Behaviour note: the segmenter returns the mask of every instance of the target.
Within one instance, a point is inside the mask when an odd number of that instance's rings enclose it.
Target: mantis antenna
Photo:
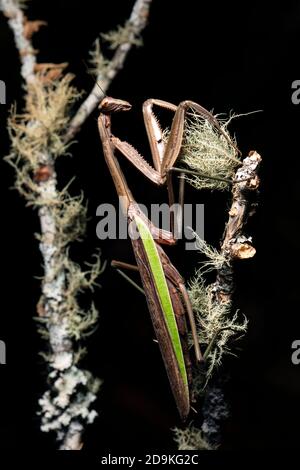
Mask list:
[[[94,83],[95,84],[98,86],[101,91],[103,95],[103,98],[107,97],[107,94],[106,93],[100,85],[98,81],[96,80],[92,80]],[[82,59],[83,64],[84,64],[87,71],[89,71],[89,69],[86,62],[83,60]]]

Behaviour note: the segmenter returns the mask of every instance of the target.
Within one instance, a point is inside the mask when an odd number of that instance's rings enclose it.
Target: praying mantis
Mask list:
[[[139,271],[155,333],[160,349],[179,414],[182,420],[186,419],[190,411],[191,360],[187,340],[187,326],[185,316],[187,314],[193,339],[196,360],[200,362],[203,358],[200,349],[192,307],[183,279],[162,248],[162,244],[173,245],[176,241],[171,222],[171,232],[158,228],[147,218],[136,203],[127,183],[116,156],[116,150],[130,161],[141,173],[158,186],[167,185],[170,205],[174,202],[174,195],[171,174],[181,149],[183,137],[185,115],[189,109],[193,109],[211,122],[228,140],[215,117],[200,105],[191,101],[183,101],[177,106],[161,100],[149,99],[143,105],[143,115],[153,161],[153,167],[128,143],[119,139],[111,133],[111,115],[116,112],[131,110],[131,103],[106,96],[99,105],[98,127],[105,160],[110,172],[124,212],[130,225],[134,227],[139,236],[131,239],[137,267],[116,261],[114,265]],[[153,105],[175,112],[167,143],[164,142],[162,131],[153,110]]]

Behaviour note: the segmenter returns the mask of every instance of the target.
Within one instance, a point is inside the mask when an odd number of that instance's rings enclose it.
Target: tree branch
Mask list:
[[[43,110],[50,113],[50,109],[43,109],[41,103],[35,104],[42,95],[46,107],[50,108],[51,98],[54,93],[60,106],[56,108],[58,123],[63,127],[68,103],[68,99],[72,100],[75,93],[69,86],[68,76],[51,86],[51,77],[58,79],[61,70],[65,64],[55,66],[56,73],[53,77],[53,64],[37,64],[36,55],[31,42],[31,36],[45,23],[40,21],[28,22],[16,0],[1,0],[0,7],[4,14],[9,18],[8,22],[14,36],[21,60],[21,73],[26,85],[26,105],[29,116],[13,116],[9,121],[12,140],[12,153],[8,159],[16,169],[17,175],[16,186],[32,205],[38,208],[41,231],[39,248],[43,259],[44,273],[42,287],[42,296],[38,306],[38,313],[42,327],[40,331],[49,341],[50,355],[46,356],[50,369],[48,379],[50,388],[40,400],[42,420],[41,430],[46,431],[55,430],[62,449],[80,449],[82,445],[82,435],[84,424],[92,422],[97,414],[90,406],[96,398],[96,393],[99,383],[88,371],[80,370],[76,365],[80,351],[76,351],[74,343],[74,321],[79,332],[87,318],[75,300],[76,289],[70,292],[70,287],[76,282],[81,288],[86,280],[85,274],[80,272],[82,283],[77,280],[78,272],[68,256],[67,246],[73,236],[65,237],[64,224],[71,216],[73,224],[83,211],[80,201],[58,191],[57,186],[53,149],[47,147],[43,139],[47,127],[39,118],[39,112]],[[49,123],[49,132],[59,137],[62,128],[52,129]],[[46,135],[46,141],[52,140]],[[55,115],[55,107],[51,110]]]
[[[88,96],[82,104],[76,114],[71,121],[65,137],[66,142],[70,141],[80,129],[83,124],[88,117],[94,110],[103,98],[110,85],[118,73],[123,67],[128,54],[132,47],[136,38],[138,38],[145,27],[147,23],[150,8],[152,0],[136,0],[130,17],[127,24],[128,35],[124,42],[119,45],[107,67],[104,74],[100,72],[97,77],[97,82]]]
[[[92,423],[97,413],[89,408],[96,397],[99,381],[95,380],[88,371],[81,370],[76,366],[82,351],[75,349],[75,344],[84,330],[95,322],[97,315],[94,309],[87,313],[83,312],[77,303],[76,295],[83,288],[90,287],[101,270],[99,259],[88,273],[84,273],[69,258],[67,245],[83,231],[82,221],[78,222],[84,212],[78,198],[72,198],[65,192],[58,191],[55,167],[55,158],[64,152],[66,145],[104,96],[96,85],[71,122],[67,122],[67,109],[75,94],[69,84],[68,75],[61,79],[61,73],[67,64],[38,64],[36,58],[36,52],[32,46],[31,37],[46,22],[40,21],[28,21],[22,10],[22,2],[18,0],[0,0],[0,8],[8,19],[8,23],[14,35],[15,43],[19,53],[21,64],[21,73],[26,85],[26,106],[30,112],[20,116],[13,116],[10,121],[10,129],[12,140],[12,153],[7,159],[15,167],[17,174],[16,186],[30,204],[38,208],[41,229],[40,242],[40,251],[43,259],[44,273],[41,299],[38,305],[38,313],[42,327],[40,331],[48,338],[50,349],[50,355],[46,357],[50,367],[48,379],[49,389],[40,400],[43,432],[55,431],[62,450],[79,450],[82,446],[82,435],[85,424]],[[98,77],[101,87],[105,92],[118,72],[122,69],[128,53],[146,24],[151,0],[137,0],[126,27],[127,35],[123,43],[119,45],[106,71],[105,77]],[[44,116],[51,118],[49,102],[54,94],[61,96],[61,106],[51,122],[43,123]],[[39,104],[35,108],[35,104],[42,95],[45,108],[41,118]],[[68,131],[63,143],[62,135],[67,127]],[[47,143],[55,137],[53,145]],[[68,233],[71,226],[73,234]]]
[[[217,277],[213,289],[215,300],[220,303],[230,302],[234,291],[233,270],[233,262],[238,259],[245,259],[253,257],[256,251],[252,244],[252,239],[243,233],[245,225],[249,217],[254,214],[256,206],[256,201],[259,184],[259,178],[257,174],[261,161],[261,157],[257,152],[253,151],[243,160],[242,165],[236,172],[232,189],[232,203],[229,212],[229,218],[225,228],[221,250],[221,255],[226,260],[217,271]]]
[[[256,151],[252,151],[243,161],[241,165],[236,172],[232,189],[232,202],[227,223],[225,227],[221,249],[221,257],[225,260],[217,270],[216,280],[211,289],[213,303],[221,307],[231,304],[235,286],[234,279],[234,261],[239,260],[248,259],[254,256],[256,251],[252,244],[252,239],[244,234],[245,226],[249,217],[253,215],[255,211],[259,185],[259,178],[257,174],[261,161],[261,157]],[[219,445],[221,437],[220,431],[222,422],[228,417],[228,411],[224,396],[222,389],[222,381],[220,377],[215,378],[206,391],[202,411],[205,418],[201,428],[204,436],[211,445]],[[215,338],[215,345],[219,339]]]

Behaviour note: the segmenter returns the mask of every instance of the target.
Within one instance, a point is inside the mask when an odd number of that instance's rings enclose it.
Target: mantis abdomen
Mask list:
[[[185,311],[181,297],[171,276],[167,277],[164,271],[164,265],[167,258],[168,270],[173,269],[177,272],[160,246],[156,244],[145,222],[137,216],[134,220],[137,226],[140,237],[132,241],[135,256],[144,289],[149,310],[153,325],[176,404],[181,417],[184,421],[189,413],[190,408],[189,385],[189,381],[191,377],[191,363],[188,350],[187,341],[187,329],[184,315]]]

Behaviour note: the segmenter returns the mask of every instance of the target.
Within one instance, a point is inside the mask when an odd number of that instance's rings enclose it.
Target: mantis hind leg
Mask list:
[[[111,266],[115,268],[125,269],[129,270],[138,271],[138,269],[137,265],[135,265],[128,263],[116,260],[112,260],[111,262]]]
[[[125,269],[133,271],[139,271],[138,267],[135,265],[115,260],[111,260],[111,266],[116,269],[116,270],[120,276],[121,276],[141,293],[145,295],[144,289],[138,284],[129,276],[123,271]]]
[[[194,315],[190,299],[188,293],[184,284],[179,282],[178,286],[180,291],[182,295],[182,297],[186,307],[186,311],[188,316],[192,335],[195,349],[195,353],[197,361],[203,361],[203,356],[200,349]]]
[[[176,286],[180,292],[185,306],[185,310],[188,317],[192,335],[195,349],[195,355],[198,362],[203,361],[203,356],[200,349],[194,315],[190,299],[186,288],[181,276],[177,277],[174,273],[174,269],[173,265],[167,265],[163,263],[164,270],[168,283],[169,291]],[[112,259],[111,266],[115,268],[119,274],[138,290],[145,295],[143,288],[138,285],[131,277],[124,273],[123,269],[134,271],[139,271],[138,267],[135,265],[115,260]],[[177,317],[177,322],[181,321]],[[179,309],[174,309],[177,311]]]

